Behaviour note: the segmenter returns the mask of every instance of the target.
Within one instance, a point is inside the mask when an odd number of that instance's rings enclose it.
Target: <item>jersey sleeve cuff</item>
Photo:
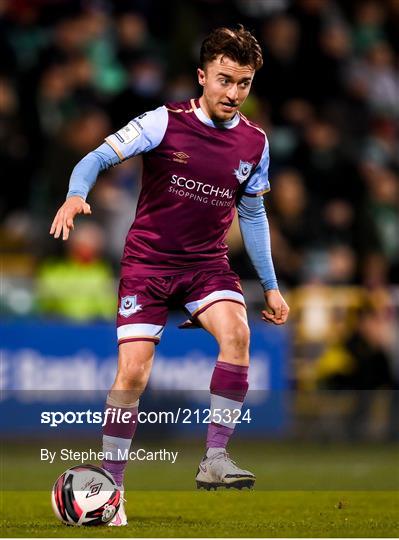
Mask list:
[[[77,196],[83,198],[81,199],[86,200],[88,194],[86,193],[81,192],[77,191],[68,191],[66,198],[67,199],[73,196]]]
[[[267,291],[270,290],[278,290],[279,288],[277,280],[269,280],[265,281],[261,281],[261,284],[265,293]]]

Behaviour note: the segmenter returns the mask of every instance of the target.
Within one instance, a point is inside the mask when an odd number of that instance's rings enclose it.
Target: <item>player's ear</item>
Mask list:
[[[204,86],[205,82],[205,73],[203,69],[199,68],[197,70],[198,81],[200,85]]]

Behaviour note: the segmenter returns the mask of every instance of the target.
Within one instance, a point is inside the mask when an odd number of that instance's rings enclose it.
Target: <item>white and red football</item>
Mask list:
[[[57,518],[68,525],[87,526],[103,525],[111,521],[118,510],[120,503],[120,491],[109,473],[100,467],[89,465],[81,465],[70,468],[61,474],[54,484],[51,497],[53,510]]]

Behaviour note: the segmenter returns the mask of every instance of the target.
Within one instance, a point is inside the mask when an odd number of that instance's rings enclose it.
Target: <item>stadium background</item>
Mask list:
[[[86,392],[105,388],[112,377],[116,355],[113,331],[118,268],[124,238],[133,216],[139,188],[141,158],[134,158],[103,174],[88,199],[94,215],[78,220],[72,238],[65,244],[50,239],[48,229],[55,212],[64,199],[73,164],[131,118],[162,103],[200,95],[195,76],[200,42],[214,26],[242,23],[254,31],[264,50],[264,63],[242,112],[265,128],[270,142],[272,191],[264,197],[271,227],[273,256],[280,285],[292,308],[291,323],[284,329],[266,327],[258,321],[263,295],[242,245],[236,222],[229,235],[231,263],[242,278],[253,331],[252,350],[256,366],[252,376],[252,403],[257,421],[234,443],[241,459],[250,452],[263,489],[363,489],[392,490],[399,485],[398,456],[399,292],[399,5],[397,1],[279,0],[136,0],[1,0],[0,5],[1,50],[0,87],[0,153],[3,195],[0,203],[2,255],[2,357],[1,376],[5,469],[5,489],[45,489],[62,468],[38,467],[36,450],[47,435],[54,443],[54,430],[40,431],[37,411],[50,401],[51,407],[82,410],[84,403],[99,406],[101,399]],[[160,390],[173,390],[162,406],[176,406],[180,399],[192,405],[187,394],[207,387],[197,374],[209,371],[216,353],[215,344],[200,331],[184,333],[175,328],[183,313],[172,315],[158,358],[146,405],[153,408]],[[195,461],[183,457],[179,480],[171,470],[152,483],[152,489],[187,489],[184,479],[201,456],[197,429],[142,426],[142,437],[150,442],[181,440],[187,456],[194,451]],[[58,430],[58,445],[68,439],[79,445],[98,444],[97,434]],[[135,478],[138,489],[148,489],[146,469]],[[64,389],[77,389],[76,401],[65,399]],[[271,466],[261,474],[265,457]],[[16,472],[24,471],[24,485]]]

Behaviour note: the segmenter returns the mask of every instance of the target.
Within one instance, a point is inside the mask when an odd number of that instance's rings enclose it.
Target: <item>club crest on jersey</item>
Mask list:
[[[135,313],[142,310],[142,306],[137,304],[137,295],[133,295],[135,296],[130,296],[122,297],[120,307],[118,311],[121,316],[126,317],[126,318]]]
[[[246,162],[240,160],[239,168],[234,170],[234,173],[237,179],[240,183],[242,183],[247,180],[251,172],[253,165],[252,163]]]

